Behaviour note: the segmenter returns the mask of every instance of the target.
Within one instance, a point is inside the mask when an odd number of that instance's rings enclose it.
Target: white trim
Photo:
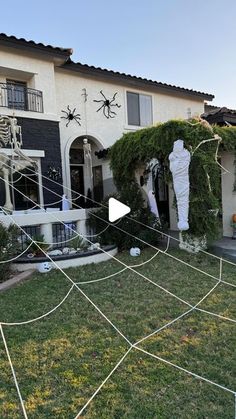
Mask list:
[[[6,115],[11,117],[15,116],[17,118],[25,118],[29,119],[30,118],[40,120],[47,120],[55,122],[60,122],[60,118],[57,114],[53,114],[42,112],[37,112],[29,111],[14,109],[14,110],[10,108],[0,106],[0,114],[2,115]]]
[[[33,157],[38,158],[45,157],[45,151],[43,150],[37,150],[21,149],[22,153],[23,153],[28,157]],[[0,148],[0,152],[2,152],[9,156],[13,156],[14,154],[11,148]]]
[[[105,148],[103,141],[102,142],[99,136],[98,136],[94,133],[90,131],[86,132],[88,133],[85,132],[76,136],[70,136],[67,140],[66,144],[64,145],[64,149],[62,149],[62,144],[61,142],[62,163],[62,169],[64,172],[65,178],[62,184],[66,186],[64,189],[64,192],[68,197],[70,201],[72,197],[71,194],[71,188],[70,167],[70,159],[69,161],[70,149],[72,144],[77,138],[84,137],[92,137],[92,141],[97,145],[102,147]]]
[[[125,111],[126,109],[125,116],[125,122],[124,129],[129,130],[136,130],[146,128],[153,126],[154,120],[153,101],[153,94],[150,94],[150,92],[148,92],[137,90],[131,88],[129,89],[125,89],[125,93],[124,97],[125,101]],[[151,97],[151,107],[152,123],[149,125],[145,126],[137,125],[139,126],[133,125],[129,125],[128,122],[128,111],[127,98],[127,94],[128,92],[133,93],[135,93],[139,95],[147,96]]]

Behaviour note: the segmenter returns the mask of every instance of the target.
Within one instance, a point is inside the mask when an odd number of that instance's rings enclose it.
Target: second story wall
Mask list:
[[[137,130],[145,126],[129,124],[128,115],[127,92],[132,93],[150,98],[151,108],[151,125],[160,122],[164,122],[170,119],[187,119],[191,111],[191,116],[200,115],[204,110],[204,103],[203,99],[173,95],[172,94],[154,93],[149,90],[138,89],[119,84],[89,78],[82,75],[57,68],[55,74],[57,105],[58,119],[66,115],[60,111],[67,111],[67,105],[72,110],[76,108],[75,114],[80,114],[80,122],[81,126],[73,120],[66,126],[67,121],[61,118],[60,127],[62,149],[68,140],[69,141],[79,136],[87,134],[93,136],[98,139],[104,148],[111,146],[115,141],[121,137],[123,133],[132,130]],[[106,98],[111,100],[116,92],[117,94],[113,103],[117,103],[120,107],[111,107],[112,111],[116,112],[113,118],[107,119],[103,113],[103,109],[97,112],[98,108],[102,105],[102,102],[95,103],[94,100],[103,100],[101,89]],[[87,101],[84,103],[83,89],[86,89]]]
[[[26,85],[29,103],[31,103],[30,110],[25,111],[25,110],[3,107],[1,105],[1,114],[6,114],[10,115],[14,112],[16,116],[19,116],[40,119],[57,120],[56,97],[55,90],[54,67],[53,61],[39,56],[34,56],[31,54],[25,54],[24,52],[12,49],[6,50],[1,47],[0,62],[0,82],[5,84],[9,81],[20,82],[26,83]],[[37,93],[29,89],[36,89],[36,91],[42,92],[42,108],[43,112],[35,112],[33,111],[37,105],[36,100],[41,103],[41,99]],[[9,87],[7,91],[3,84],[1,87],[2,103],[7,101],[7,94],[9,99]],[[41,110],[38,106],[36,109]]]

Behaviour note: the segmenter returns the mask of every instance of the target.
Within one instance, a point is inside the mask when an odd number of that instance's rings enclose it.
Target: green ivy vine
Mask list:
[[[205,125],[201,124],[195,119],[190,122],[179,120],[170,120],[170,121],[148,128],[143,129],[133,132],[125,133],[112,147],[109,154],[111,168],[113,172],[114,181],[120,195],[123,195],[123,191],[132,186],[132,194],[135,187],[138,195],[140,188],[135,179],[135,170],[142,165],[147,163],[153,158],[162,159],[168,168],[169,166],[168,157],[172,150],[174,141],[180,138],[184,141],[185,147],[192,153],[202,141],[213,138],[212,132]],[[203,143],[194,153],[192,157],[189,171],[190,179],[190,209],[189,218],[190,228],[189,233],[198,236],[207,235],[208,239],[216,237],[219,229],[219,218],[217,218],[212,210],[217,210],[221,211],[221,169],[216,163],[215,158],[217,146],[217,141]],[[235,152],[236,148],[236,127],[223,127],[213,126],[213,130],[214,134],[218,134],[222,139],[219,150],[219,155],[222,150]],[[166,182],[171,180],[171,172],[168,172]]]

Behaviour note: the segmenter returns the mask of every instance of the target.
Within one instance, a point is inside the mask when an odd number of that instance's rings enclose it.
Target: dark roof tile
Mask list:
[[[47,51],[52,53],[61,54],[66,56],[70,56],[73,52],[72,48],[67,48],[55,47],[51,45],[45,45],[42,43],[36,43],[35,41],[31,40],[27,40],[23,38],[18,38],[14,36],[13,35],[9,36],[4,33],[0,33],[0,42],[8,44],[10,47],[10,43],[12,46],[16,45],[28,47],[32,47],[36,49],[41,50]]]
[[[83,64],[79,62],[76,63],[71,60],[69,60],[61,67],[67,70],[75,71],[80,72],[92,72],[106,76],[112,76],[117,78],[119,77],[128,80],[133,80],[150,86],[162,88],[170,90],[180,92],[191,95],[200,96],[208,100],[212,100],[214,97],[214,95],[190,89],[157,81],[128,74],[93,66],[91,65]]]

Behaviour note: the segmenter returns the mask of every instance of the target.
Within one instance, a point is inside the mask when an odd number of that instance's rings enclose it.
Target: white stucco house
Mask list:
[[[35,176],[39,186],[25,178],[14,184],[20,190],[32,197],[40,205],[46,207],[59,199],[50,192],[52,188],[60,197],[64,191],[70,199],[77,197],[69,192],[72,189],[84,196],[89,196],[98,201],[114,190],[111,172],[108,159],[99,157],[104,156],[107,150],[123,133],[175,118],[187,119],[191,116],[203,114],[206,101],[212,101],[214,95],[179,87],[126,74],[73,62],[73,52],[71,48],[59,48],[0,34],[0,115],[15,116],[22,130],[23,152],[38,163],[38,172]],[[33,206],[18,193],[12,191],[14,210],[19,212]],[[175,213],[172,207],[172,189],[169,188],[169,201],[170,228],[174,229],[176,225]],[[86,138],[91,148],[91,161],[85,160],[83,144]],[[0,205],[4,205],[4,184],[0,181]],[[32,222],[33,215],[27,213],[28,221],[24,220],[25,225],[30,222],[36,224],[36,216]],[[76,210],[73,214],[78,220],[83,218],[81,210]],[[82,208],[86,203],[83,197],[76,201]],[[11,156],[11,151],[9,147],[2,147],[2,151]],[[232,234],[226,228],[225,228],[224,234]]]

